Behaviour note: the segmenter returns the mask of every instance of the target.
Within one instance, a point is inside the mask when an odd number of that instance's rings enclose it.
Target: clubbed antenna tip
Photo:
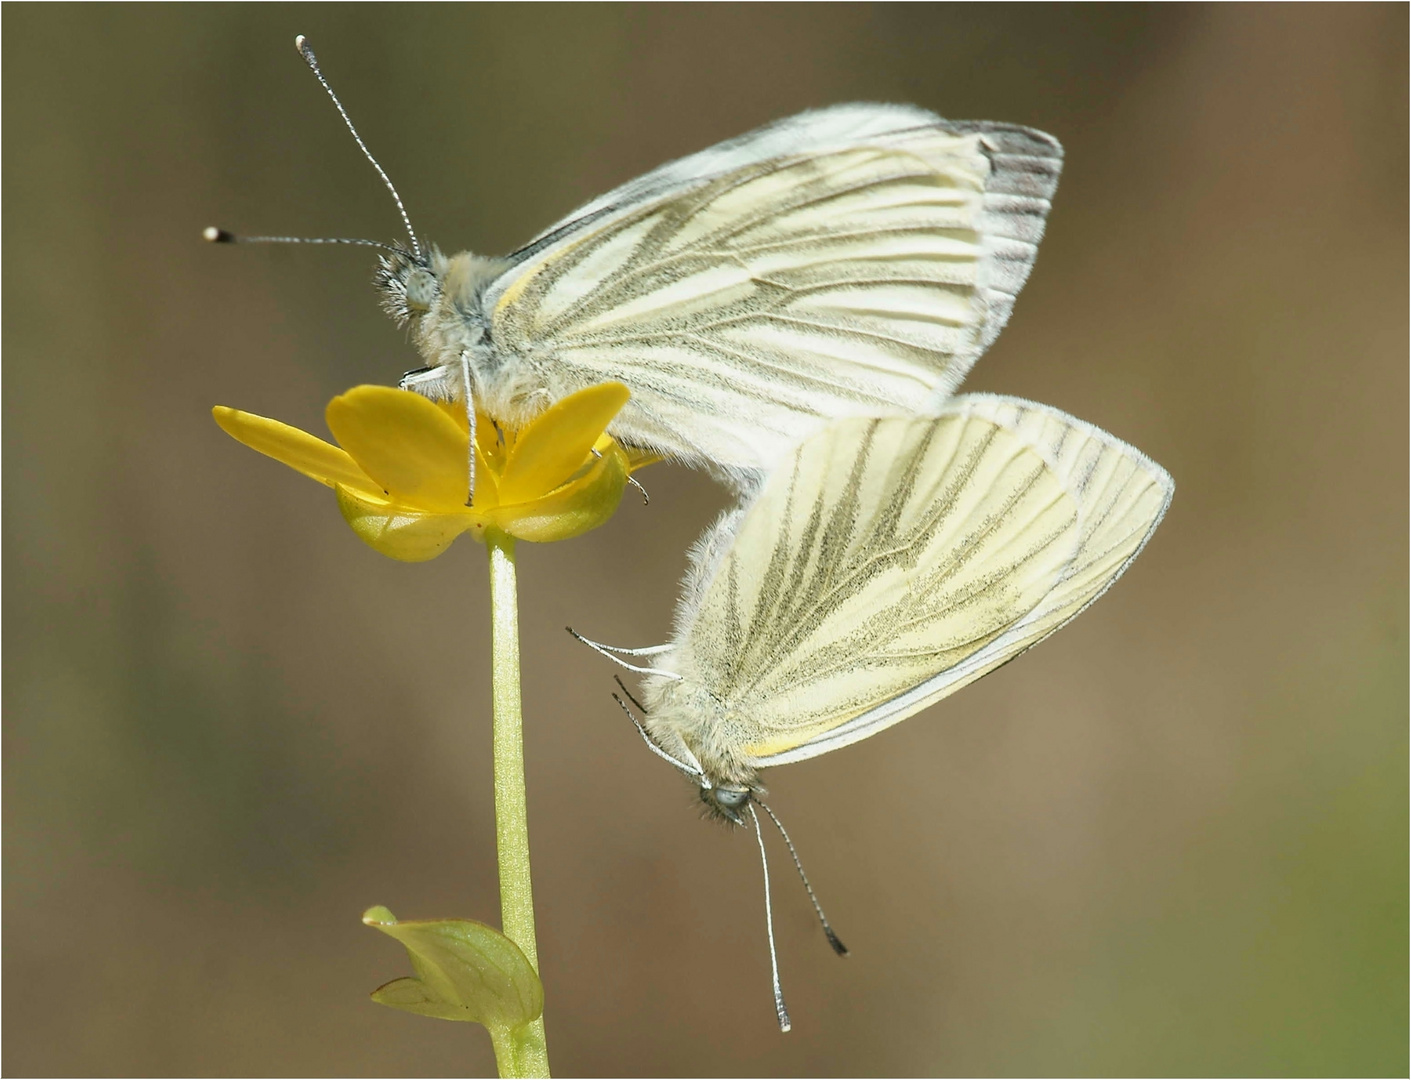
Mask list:
[[[845,945],[841,940],[829,926],[825,926],[824,931],[829,943],[837,955],[845,957],[851,954]]]

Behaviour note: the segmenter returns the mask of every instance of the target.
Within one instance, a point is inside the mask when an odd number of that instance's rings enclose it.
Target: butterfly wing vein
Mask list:
[[[583,209],[580,228],[553,229],[487,290],[486,302],[495,347],[535,373],[554,398],[595,382],[621,378],[635,391],[618,424],[623,438],[730,470],[769,468],[825,418],[935,411],[1002,326],[1032,263],[1062,158],[1057,142],[1039,133],[1000,125],[947,124],[918,110],[851,106],[796,118],[660,171]]]
[[[736,527],[732,543],[687,602],[678,647],[688,676],[709,689],[744,742],[742,753],[757,766],[800,760],[866,736],[915,712],[1019,654],[1076,615],[1119,576],[1153,530],[1170,499],[1171,483],[1164,470],[1110,435],[1047,407],[986,394],[953,398],[938,420],[852,420],[838,423],[797,450],[788,475],[769,484]]]

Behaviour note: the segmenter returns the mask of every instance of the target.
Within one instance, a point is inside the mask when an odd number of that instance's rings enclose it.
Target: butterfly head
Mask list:
[[[373,281],[381,295],[383,308],[399,326],[404,326],[430,311],[441,295],[445,260],[434,248],[426,255],[420,257],[398,248],[380,257]]]
[[[463,252],[448,256],[431,246],[422,258],[403,249],[390,251],[381,257],[373,279],[382,297],[382,306],[399,326],[410,326],[414,340],[431,367],[451,366],[469,353],[474,366],[480,367],[489,348],[483,304],[487,287],[504,271],[506,261]]]
[[[734,825],[741,825],[745,823],[744,813],[749,803],[761,789],[757,783],[745,783],[712,779],[703,776],[699,778],[700,784],[700,797],[711,816]]]

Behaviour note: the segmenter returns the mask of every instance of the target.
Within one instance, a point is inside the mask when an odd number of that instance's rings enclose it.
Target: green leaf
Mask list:
[[[388,1006],[436,1018],[478,1022],[489,1028],[497,1043],[505,1036],[537,1019],[543,1011],[543,988],[536,972],[517,945],[501,932],[483,923],[462,919],[399,921],[386,907],[378,906],[366,910],[362,921],[398,940],[408,952],[416,977],[395,979],[372,993],[372,1000]]]

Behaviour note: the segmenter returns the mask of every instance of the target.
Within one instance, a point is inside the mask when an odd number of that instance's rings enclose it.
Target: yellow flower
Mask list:
[[[334,489],[343,515],[358,536],[382,554],[404,561],[423,561],[442,553],[458,535],[469,531],[481,540],[491,527],[525,541],[565,540],[600,525],[616,510],[630,471],[658,459],[624,450],[604,430],[630,397],[625,385],[606,382],[565,397],[519,431],[499,431],[483,413],[477,419],[474,505],[467,506],[469,436],[464,407],[435,403],[410,391],[370,385],[356,387],[330,401],[325,421],[341,447],[274,420],[220,406],[213,408],[214,420],[235,439]]]

